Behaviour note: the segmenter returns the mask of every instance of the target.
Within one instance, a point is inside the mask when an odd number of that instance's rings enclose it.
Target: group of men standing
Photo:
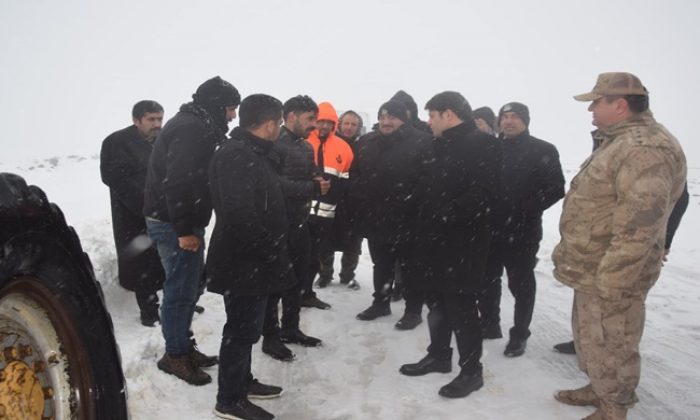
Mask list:
[[[488,108],[474,111],[461,93],[442,91],[427,102],[428,124],[419,121],[415,101],[402,90],[379,108],[375,130],[359,137],[363,119],[351,110],[339,117],[330,102],[316,103],[307,96],[295,96],[284,103],[261,93],[243,99],[232,85],[216,76],[202,84],[189,102],[159,131],[164,110],[154,101],[141,101],[133,108],[134,125],[105,139],[101,162],[104,181],[110,188],[121,284],[135,290],[144,325],[160,320],[166,344],[158,368],[197,386],[212,381],[202,368],[219,364],[216,415],[223,418],[268,419],[275,417],[249,400],[280,396],[283,388],[258,382],[251,373],[251,347],[263,336],[263,352],[282,361],[295,359],[286,343],[318,347],[322,340],[304,334],[299,327],[300,307],[331,308],[312,291],[317,273],[322,288],[331,281],[334,250],[344,250],[340,282],[358,288],[354,274],[363,238],[367,239],[373,266],[374,302],[356,318],[367,321],[389,314],[395,279],[402,278],[407,309],[395,328],[412,329],[422,322],[422,304],[428,305],[429,348],[423,360],[401,366],[400,373],[411,376],[452,371],[452,334],[459,354],[459,374],[438,392],[446,398],[464,397],[483,386],[482,339],[501,338],[500,313],[501,277],[505,268],[515,303],[514,322],[503,354],[513,358],[525,353],[535,302],[535,268],[542,231],[542,213],[564,196],[564,180],[556,147],[529,134],[530,113],[526,105],[513,101],[500,108],[497,118]],[[574,405],[591,404],[599,408],[589,419],[621,419],[634,401],[635,380],[626,370],[639,370],[637,347],[641,335],[644,296],[658,276],[663,252],[655,249],[685,179],[685,159],[676,141],[643,107],[631,106],[637,96],[649,97],[635,76],[618,72],[598,83],[592,93],[576,99],[590,101],[602,146],[584,164],[567,197],[562,216],[562,242],[554,252],[557,279],[575,288],[574,331],[582,367],[592,382],[584,389],[557,393],[557,400]],[[196,302],[204,287],[223,296],[227,317],[218,358],[198,352],[191,328]],[[615,340],[596,338],[592,323],[616,332],[627,325],[639,326]],[[205,266],[204,231],[214,210],[217,215]],[[615,359],[598,359],[613,340]],[[227,136],[228,124],[239,113],[239,125]],[[626,369],[621,381],[610,380],[613,370]],[[163,298],[158,318],[157,289],[162,284]]]

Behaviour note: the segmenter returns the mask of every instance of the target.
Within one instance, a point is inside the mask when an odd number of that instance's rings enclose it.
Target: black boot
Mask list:
[[[195,339],[191,339],[190,357],[195,366],[202,367],[210,367],[218,364],[218,356],[208,356],[204,354],[198,350],[197,345]]]
[[[527,344],[527,339],[511,338],[508,343],[504,351],[504,355],[507,357],[518,357],[524,354]]]
[[[304,307],[315,308],[323,310],[331,309],[331,305],[321,300],[315,295],[310,295],[308,296],[302,297],[301,306]]]
[[[409,376],[421,376],[432,372],[445,373],[451,372],[451,350],[450,352],[450,357],[442,358],[437,358],[429,354],[418,362],[413,364],[405,364],[400,367],[400,373]]]
[[[468,396],[471,393],[483,387],[483,378],[481,372],[472,374],[466,374],[462,372],[452,381],[448,384],[442,387],[439,391],[439,395],[449,398],[460,398]]]
[[[575,348],[574,341],[571,341],[567,342],[559,343],[553,346],[554,349],[559,352],[565,354],[576,354],[576,350]]]
[[[277,386],[260,383],[257,379],[253,379],[250,383],[248,388],[247,397],[250,399],[270,399],[280,397],[283,393],[283,388]]]
[[[293,352],[283,344],[278,335],[263,337],[262,351],[273,358],[281,361],[290,362],[294,360],[295,356]]]
[[[274,419],[274,415],[273,415],[262,408],[250,402],[246,397],[231,404],[226,405],[217,403],[213,412],[218,417],[228,419],[264,420],[270,420]]]
[[[140,320],[142,325],[149,327],[155,327],[156,322],[160,322],[159,311],[159,307],[156,303],[156,305],[151,305],[144,308],[140,310]]]
[[[299,344],[305,347],[317,347],[322,345],[322,340],[314,337],[309,336],[303,333],[300,329],[296,328],[297,329],[285,329],[281,331],[280,336],[280,340],[284,343]]]
[[[420,314],[406,312],[399,321],[395,324],[395,328],[399,330],[412,330],[418,325],[422,323],[422,318]]]
[[[368,308],[363,311],[355,317],[359,320],[370,321],[382,316],[386,316],[391,315],[391,310],[388,301],[386,304],[378,303],[374,303]]]

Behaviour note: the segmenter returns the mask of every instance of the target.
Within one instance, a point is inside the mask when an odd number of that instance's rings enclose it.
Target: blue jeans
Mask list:
[[[165,272],[165,281],[163,287],[163,298],[161,304],[161,323],[165,344],[166,353],[172,356],[186,355],[191,349],[190,334],[194,308],[200,293],[200,285],[203,278],[204,264],[204,229],[195,229],[194,234],[199,237],[202,245],[198,251],[194,252],[184,250],[179,247],[178,236],[171,223],[151,220],[147,220],[147,230],[149,236],[156,246]]]
[[[227,317],[223,330],[219,358],[219,366],[217,404],[230,405],[241,399],[246,398],[249,385],[253,378],[251,371],[251,355],[252,347],[260,338],[262,330],[268,296],[234,296],[226,293],[224,300]]]

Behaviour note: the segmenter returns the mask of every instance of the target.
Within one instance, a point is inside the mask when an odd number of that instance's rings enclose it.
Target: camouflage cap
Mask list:
[[[630,73],[620,72],[611,72],[607,73],[601,73],[598,77],[596,84],[591,92],[573,96],[576,101],[594,101],[602,97],[608,96],[629,95],[648,95],[648,92],[641,82],[639,78]]]

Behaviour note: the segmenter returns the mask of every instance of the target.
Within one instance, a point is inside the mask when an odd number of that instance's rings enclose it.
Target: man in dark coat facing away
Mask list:
[[[489,211],[492,200],[497,193],[500,156],[497,143],[489,135],[477,130],[469,104],[460,93],[448,91],[436,95],[425,105],[430,114],[429,123],[436,138],[424,165],[413,197],[418,207],[418,225],[416,231],[416,247],[405,274],[409,277],[421,275],[418,287],[425,291],[425,298],[429,308],[428,321],[431,341],[427,355],[417,363],[404,365],[399,369],[403,375],[418,376],[433,372],[450,372],[452,367],[451,335],[455,334],[459,357],[460,373],[454,380],[440,389],[439,394],[449,398],[464,397],[483,386],[482,367],[480,360],[482,352],[482,339],[478,313],[476,307],[477,295],[485,269],[490,238]]]
[[[261,336],[268,296],[288,290],[295,282],[287,247],[288,224],[284,198],[276,170],[276,157],[271,152],[274,143],[279,137],[282,120],[282,103],[275,98],[262,94],[256,94],[243,99],[240,109],[240,124],[214,154],[209,171],[211,194],[216,216],[207,262],[208,290],[223,295],[227,318],[223,333],[220,351],[219,386],[214,414],[223,418],[260,419],[273,419],[273,415],[250,402],[249,398],[269,398],[281,395],[282,388],[263,384],[253,378],[251,371],[251,349]]]
[[[196,386],[211,382],[211,377],[200,368],[217,364],[216,357],[209,357],[198,351],[192,336],[191,326],[195,306],[201,290],[200,286],[204,278],[204,231],[210,220],[212,209],[207,168],[216,147],[226,136],[229,122],[235,118],[240,96],[234,86],[217,76],[201,84],[193,96],[193,101],[182,105],[179,112],[166,124],[157,139],[149,163],[146,181],[144,212],[149,237],[155,242],[166,274],[161,309],[162,332],[165,340],[165,354],[158,362],[158,368]]]
[[[162,106],[153,100],[142,100],[135,104],[132,110],[133,125],[113,133],[103,141],[100,156],[100,170],[103,183],[109,187],[112,215],[112,224],[117,256],[118,277],[120,286],[134,292],[140,313],[141,324],[152,327],[159,321],[157,292],[162,286],[165,276],[157,251],[151,244],[146,232],[146,225],[142,214],[144,191],[148,161],[153,149],[153,144],[161,128],[164,114]]]

